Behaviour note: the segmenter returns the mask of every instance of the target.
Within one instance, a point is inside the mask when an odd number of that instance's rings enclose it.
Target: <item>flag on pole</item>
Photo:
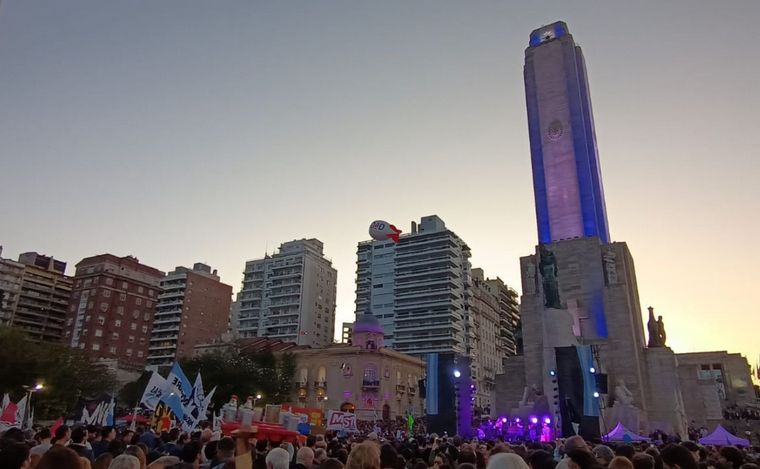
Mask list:
[[[175,362],[167,378],[161,399],[181,421],[184,417],[185,413],[184,408],[190,401],[193,388],[180,366],[178,362]]]
[[[33,428],[34,414],[34,407],[31,407],[31,409],[28,420],[27,420],[26,424],[23,429],[31,429]]]
[[[21,428],[23,428],[25,424],[26,412],[28,402],[27,401],[27,397],[26,395],[16,404],[17,408],[15,418],[15,423]]]
[[[106,409],[105,418],[104,418],[106,426],[115,427],[115,405],[116,405],[114,397],[112,395],[111,400]]]
[[[4,393],[0,410],[0,415],[2,415],[2,414],[11,401],[8,393]]]
[[[166,380],[154,371],[151,376],[141,399],[140,403],[145,405],[150,410],[155,410],[156,406],[161,399],[166,385]]]
[[[10,401],[5,407],[0,417],[0,422],[3,422],[11,424],[15,424],[17,412],[18,408],[16,404]]]

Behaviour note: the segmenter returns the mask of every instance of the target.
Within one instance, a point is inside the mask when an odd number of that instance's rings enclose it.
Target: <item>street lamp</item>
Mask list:
[[[23,429],[26,427],[31,410],[31,405],[32,393],[40,391],[44,389],[44,385],[40,383],[33,386],[24,386],[27,392],[27,398],[26,405],[24,411],[23,420],[21,423],[21,428]]]
[[[256,401],[261,399],[262,397],[263,396],[259,393],[257,393],[254,397],[253,402],[253,406],[255,409]]]

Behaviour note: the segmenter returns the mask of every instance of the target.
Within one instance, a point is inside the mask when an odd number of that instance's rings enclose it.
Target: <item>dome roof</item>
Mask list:
[[[383,334],[383,328],[376,317],[370,314],[362,314],[357,316],[353,328],[353,333],[378,333]]]

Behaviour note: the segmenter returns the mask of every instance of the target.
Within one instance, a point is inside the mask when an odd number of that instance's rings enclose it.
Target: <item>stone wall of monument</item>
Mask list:
[[[675,353],[668,347],[647,348],[645,354],[649,381],[648,418],[648,432],[659,430],[669,433],[677,433],[685,437],[688,424],[682,394],[682,389],[678,373],[678,364]]]
[[[512,415],[513,410],[518,407],[526,385],[525,376],[525,367],[524,356],[512,356],[505,359],[503,365],[504,373],[496,376],[494,387],[494,395],[492,400],[495,404],[492,410],[492,416],[498,417],[506,415]]]

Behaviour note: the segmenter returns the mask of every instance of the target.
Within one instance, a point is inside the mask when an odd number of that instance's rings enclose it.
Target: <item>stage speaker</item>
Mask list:
[[[596,386],[597,391],[601,394],[608,394],[608,375],[604,373],[595,374]]]

